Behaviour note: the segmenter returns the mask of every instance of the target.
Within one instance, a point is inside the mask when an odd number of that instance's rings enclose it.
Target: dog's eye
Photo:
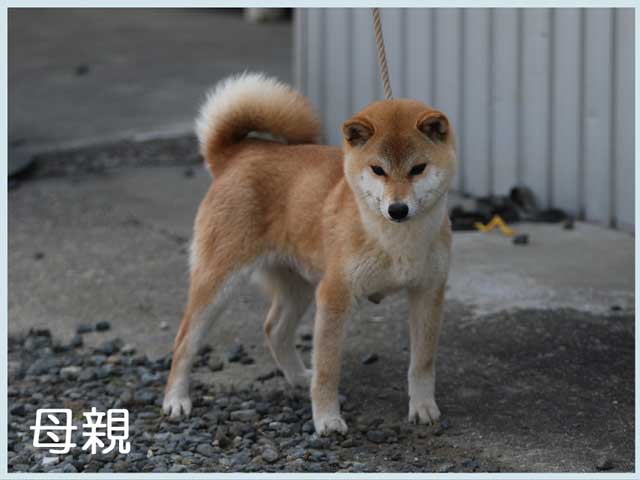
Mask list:
[[[376,175],[381,176],[385,176],[386,174],[384,170],[384,169],[379,166],[375,165],[374,165],[370,167],[372,168],[371,169]]]
[[[426,163],[424,163],[413,166],[409,173],[410,176],[415,176],[420,174],[424,171],[426,167]]]

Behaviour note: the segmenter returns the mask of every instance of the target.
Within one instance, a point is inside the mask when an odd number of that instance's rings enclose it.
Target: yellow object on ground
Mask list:
[[[499,215],[495,214],[489,222],[485,225],[480,222],[476,222],[474,225],[476,229],[483,233],[489,232],[490,231],[497,227],[501,232],[505,236],[509,237],[513,236],[514,232]]]

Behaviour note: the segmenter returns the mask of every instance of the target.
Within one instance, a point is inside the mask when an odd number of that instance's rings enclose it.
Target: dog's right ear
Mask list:
[[[367,121],[361,118],[355,118],[345,122],[342,127],[343,134],[345,139],[351,146],[356,147],[364,145],[374,133],[373,126]]]

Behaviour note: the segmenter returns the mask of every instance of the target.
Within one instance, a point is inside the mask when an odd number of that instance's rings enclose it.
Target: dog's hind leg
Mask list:
[[[196,354],[213,321],[222,314],[227,305],[230,293],[238,283],[242,276],[237,269],[223,267],[224,263],[211,262],[206,265],[200,264],[196,265],[192,271],[188,302],[177,334],[174,342],[172,364],[165,390],[163,405],[164,413],[176,418],[182,414],[189,415],[191,408],[191,402],[189,394],[189,374]],[[213,269],[207,265],[216,265]]]
[[[259,281],[272,297],[272,303],[264,325],[264,329],[267,342],[276,362],[289,383],[294,386],[309,386],[311,371],[306,368],[295,347],[296,332],[299,324],[313,297],[313,287],[297,273],[285,266],[275,266],[264,269],[259,272]]]

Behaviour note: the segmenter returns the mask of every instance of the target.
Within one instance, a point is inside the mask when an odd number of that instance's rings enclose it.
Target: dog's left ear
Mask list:
[[[419,118],[417,124],[417,128],[429,138],[433,141],[438,143],[446,141],[449,134],[450,126],[447,117],[442,113],[438,111],[430,111]]]

